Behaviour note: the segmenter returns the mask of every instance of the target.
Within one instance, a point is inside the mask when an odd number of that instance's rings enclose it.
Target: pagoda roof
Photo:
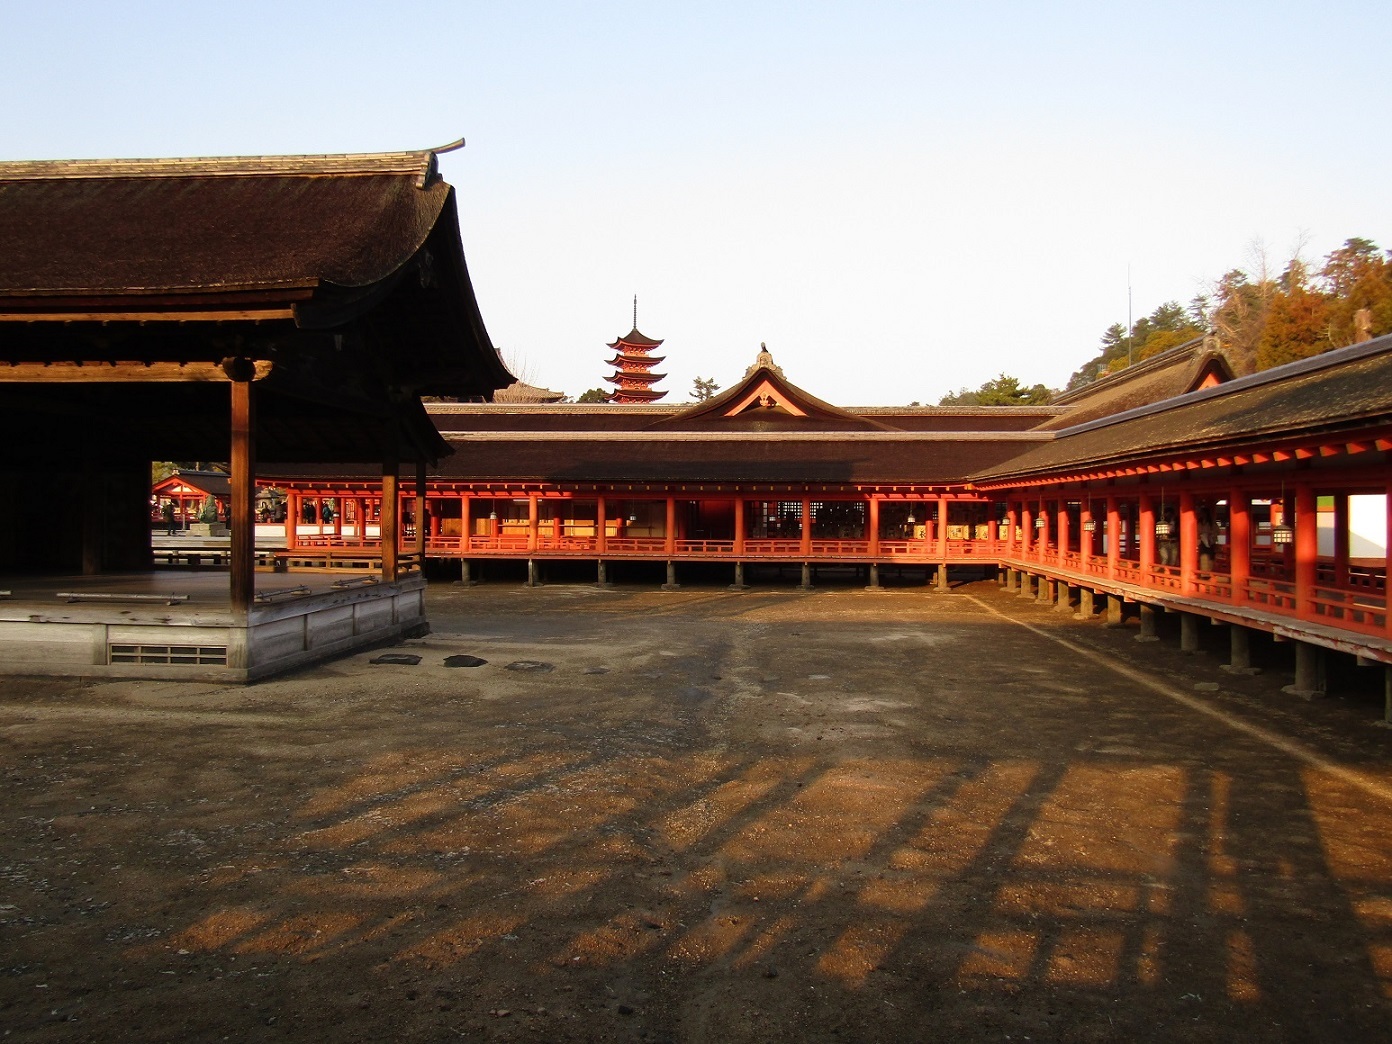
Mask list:
[[[618,352],[612,359],[607,361],[607,365],[620,366],[625,363],[629,363],[640,366],[650,366],[658,364],[664,361],[666,357]]]
[[[610,348],[617,349],[621,346],[654,348],[664,343],[662,339],[652,339],[641,333],[635,326],[629,333],[608,344]]]
[[[641,384],[651,384],[667,378],[667,373],[657,374],[644,372],[620,371],[604,379],[610,383],[619,383],[625,380],[629,380]]]

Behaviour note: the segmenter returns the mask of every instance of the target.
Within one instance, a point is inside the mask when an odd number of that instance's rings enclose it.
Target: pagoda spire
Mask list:
[[[657,382],[665,378],[666,373],[653,373],[652,368],[666,357],[650,354],[664,342],[644,336],[637,328],[637,297],[635,293],[633,304],[633,329],[607,346],[616,352],[608,362],[616,371],[604,380],[616,386],[607,396],[609,402],[619,404],[649,403],[663,398],[668,392],[651,387]]]

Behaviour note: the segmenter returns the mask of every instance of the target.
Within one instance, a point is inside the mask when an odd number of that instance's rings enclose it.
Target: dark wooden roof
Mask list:
[[[1046,428],[1061,429],[1175,397],[1200,388],[1206,381],[1227,382],[1234,376],[1225,358],[1207,338],[1200,337],[1101,378],[1089,384],[1054,397],[1051,404],[1066,409],[1059,417],[1042,425]]]
[[[636,325],[629,333],[608,344],[608,347],[615,349],[622,347],[653,348],[664,344],[663,340],[650,338],[638,331]]]
[[[1392,335],[1261,372],[1207,389],[1063,429],[1053,441],[1028,448],[1021,454],[975,476],[981,482],[1000,482],[1183,453],[1266,445],[1310,434],[1372,429],[1392,423]]]
[[[91,364],[93,380],[60,385],[7,384],[0,369],[0,427],[80,444],[79,418],[155,458],[225,459],[228,425],[227,389],[200,383],[104,385],[101,367],[116,364],[216,364],[233,355],[271,363],[270,375],[258,383],[258,452],[268,460],[374,460],[391,453],[432,458],[448,451],[419,404],[419,395],[486,396],[514,379],[496,354],[481,317],[462,254],[454,190],[438,177],[434,152],[375,155],[0,163],[0,363]]]
[[[772,367],[759,365],[752,368],[741,381],[705,402],[696,404],[670,417],[654,421],[649,427],[654,430],[773,432],[778,431],[890,431],[887,425],[830,404],[793,385]],[[741,407],[751,395],[757,394],[760,389],[768,389],[768,405],[750,404]]]

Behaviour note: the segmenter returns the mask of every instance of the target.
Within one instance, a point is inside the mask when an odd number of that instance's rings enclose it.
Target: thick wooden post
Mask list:
[[[1092,503],[1090,497],[1082,503],[1080,510],[1080,526],[1079,541],[1080,563],[1083,571],[1087,572],[1090,561],[1095,552],[1095,531],[1089,531],[1089,523],[1094,523],[1092,512]]]
[[[1349,495],[1341,491],[1334,496],[1333,530],[1334,578],[1336,586],[1342,589],[1348,587],[1349,577],[1350,542],[1349,521]]]
[[[536,494],[528,497],[528,539],[527,548],[530,553],[537,550],[539,539],[539,502]]]
[[[387,582],[397,581],[399,574],[398,550],[399,546],[399,488],[396,460],[383,462],[382,481],[382,492],[379,515],[380,544],[383,580]]]
[[[1018,523],[1018,514],[1015,501],[1009,501],[1007,515],[1007,532],[1005,537],[1007,557],[1015,557],[1017,550],[1017,539],[1016,535]]]
[[[1021,558],[1028,558],[1034,541],[1034,532],[1032,512],[1030,506],[1026,503],[1021,504]]]
[[[1057,562],[1060,567],[1064,566],[1070,542],[1070,520],[1068,515],[1066,497],[1061,496],[1057,504]]]
[[[1043,501],[1041,500],[1038,513],[1036,517],[1037,521],[1042,523],[1036,531],[1039,559],[1042,564],[1047,564],[1050,535],[1051,528],[1049,514]]]
[[[746,505],[742,495],[737,494],[734,503],[734,519],[733,552],[737,555],[743,554],[745,546],[745,535],[746,523],[745,519]]]
[[[1228,542],[1230,580],[1233,601],[1238,604],[1245,603],[1251,568],[1251,522],[1249,498],[1245,491],[1234,488],[1229,493],[1229,519]]]
[[[460,549],[462,554],[466,554],[470,547],[470,542],[472,526],[472,498],[469,494],[465,494],[460,497],[461,503]]]
[[[867,513],[868,521],[868,553],[871,558],[878,558],[880,551],[880,498],[871,495],[868,499]]]
[[[675,497],[669,495],[666,500],[665,529],[664,533],[665,545],[665,553],[669,555],[675,554],[676,544],[676,504]],[[674,575],[674,568],[669,565],[669,584],[675,584]]]
[[[1385,494],[1384,563],[1385,630],[1392,636],[1392,481],[1386,485]],[[1389,667],[1389,685],[1392,686],[1392,667]],[[1392,720],[1392,703],[1389,703],[1389,719]]]
[[[1106,502],[1106,536],[1107,574],[1109,578],[1116,578],[1120,556],[1120,513],[1118,500],[1115,495],[1108,495]]]
[[[301,498],[299,492],[289,492],[286,505],[287,511],[285,522],[285,537],[287,548],[294,551],[298,545],[298,526],[302,512]]]
[[[1315,619],[1313,601],[1315,593],[1318,550],[1317,521],[1317,503],[1314,488],[1307,484],[1297,486],[1295,497],[1295,571],[1296,607],[1297,614],[1303,618]]]
[[[602,555],[607,551],[607,506],[605,496],[599,495],[596,500],[595,547],[597,554]],[[602,560],[600,566],[601,571],[603,567]],[[601,578],[600,583],[604,582]]]
[[[415,534],[415,550],[418,568],[423,570],[426,555],[428,530],[426,485],[427,477],[427,465],[423,459],[416,462],[415,477],[415,498],[414,513],[416,521]]]
[[[230,580],[232,608],[238,612],[246,612],[253,606],[255,598],[255,554],[254,481],[255,457],[254,432],[255,420],[253,386],[251,379],[234,379],[243,374],[228,374],[235,378],[231,381],[230,542]]]
[[[948,546],[949,510],[947,497],[940,495],[937,499],[938,542],[937,555],[939,560],[945,563],[948,555]]]
[[[1182,490],[1179,497],[1179,558],[1181,594],[1192,594],[1198,568],[1198,520],[1192,492]]]
[[[1149,493],[1141,493],[1139,499],[1138,523],[1139,531],[1139,567],[1147,580],[1155,564],[1155,512]]]
[[[811,552],[812,525],[810,497],[803,497],[801,504],[801,555],[808,556]]]

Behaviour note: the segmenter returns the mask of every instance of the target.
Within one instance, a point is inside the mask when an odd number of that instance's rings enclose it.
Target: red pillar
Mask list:
[[[605,496],[597,496],[596,509],[595,540],[595,549],[598,554],[603,555],[607,549],[607,506]]]
[[[1032,512],[1028,504],[1022,502],[1021,509],[1021,544],[1020,553],[1022,558],[1029,556],[1034,542],[1034,532]]]
[[[1066,497],[1060,497],[1057,506],[1057,563],[1061,568],[1065,563],[1065,557],[1069,549],[1070,536],[1069,517],[1067,511]]]
[[[801,552],[803,556],[808,556],[811,552],[812,526],[810,497],[803,497],[801,507]]]
[[[1007,531],[1005,538],[1005,552],[1007,557],[1015,557],[1017,550],[1017,539],[1018,513],[1015,501],[1008,501],[1006,520]]]
[[[1306,618],[1314,619],[1313,599],[1315,593],[1318,550],[1317,519],[1317,503],[1314,488],[1306,484],[1297,485],[1295,497],[1295,570],[1296,608],[1299,615]]]
[[[1347,588],[1349,580],[1350,539],[1349,526],[1349,495],[1341,491],[1334,496],[1334,511],[1333,515],[1334,531],[1333,551],[1334,555],[1334,579],[1336,587]]]
[[[670,556],[674,554],[676,549],[676,504],[674,496],[667,496],[666,501],[665,544],[665,553]]]
[[[937,497],[937,517],[939,530],[938,537],[938,559],[946,562],[948,551],[947,546],[949,522],[949,502],[946,496]]]
[[[1155,510],[1148,492],[1139,495],[1138,529],[1139,527],[1139,567],[1142,573],[1148,575],[1153,569],[1155,561]]]
[[[1233,488],[1229,493],[1229,524],[1228,537],[1229,567],[1233,601],[1240,604],[1246,602],[1246,593],[1251,567],[1251,521],[1249,499],[1246,491]]]
[[[252,380],[235,378],[231,383],[230,522],[230,581],[232,606],[235,611],[246,612],[255,602],[255,529],[254,512],[255,490],[254,480],[255,458],[255,407]]]
[[[1036,522],[1041,524],[1037,525],[1036,533],[1040,564],[1047,564],[1050,535],[1050,524],[1049,515],[1043,500],[1041,500]]]
[[[298,547],[298,525],[302,509],[300,495],[296,492],[290,492],[287,501],[287,513],[285,523],[287,548],[292,550]]]
[[[461,514],[460,545],[461,551],[467,552],[470,542],[472,523],[471,515],[472,499],[470,495],[465,494],[461,496]]]
[[[1181,593],[1187,594],[1192,592],[1198,569],[1198,519],[1192,492],[1181,491],[1179,499],[1179,560],[1181,587]]]
[[[397,581],[399,572],[398,552],[399,528],[399,489],[396,460],[383,463],[382,486],[382,495],[379,513],[380,544],[383,580],[389,582]]]
[[[1106,502],[1106,538],[1107,574],[1109,578],[1116,578],[1120,557],[1120,534],[1121,526],[1119,505],[1116,495],[1108,495]]]
[[[868,553],[873,558],[877,558],[879,554],[880,516],[880,501],[878,497],[871,496],[868,501]]]
[[[539,505],[537,496],[533,495],[528,498],[528,542],[527,547],[528,551],[534,551],[538,548],[539,526]]]
[[[746,503],[742,495],[737,493],[734,503],[734,528],[733,551],[735,555],[742,555],[745,549],[746,511]]]

